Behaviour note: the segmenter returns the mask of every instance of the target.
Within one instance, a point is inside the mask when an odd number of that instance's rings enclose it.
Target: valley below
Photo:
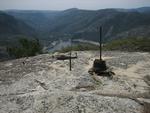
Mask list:
[[[105,60],[108,67],[111,70],[116,74],[111,77],[107,77],[99,76],[95,75],[97,74],[91,75],[87,71],[92,67],[94,59],[99,58],[99,51],[77,51],[78,58],[72,60],[72,71],[69,71],[69,60],[59,61],[61,60],[56,60],[56,56],[62,54],[57,52],[50,54],[44,54],[33,57],[23,58],[19,59],[0,62],[0,113],[149,113],[150,103],[150,53],[142,52],[130,52],[108,51],[103,52],[102,58]],[[77,52],[73,51],[72,53],[73,55]],[[70,53],[65,53],[63,54],[68,55]]]
[[[68,47],[77,45],[82,44],[91,44],[97,46],[99,46],[99,43],[97,42],[87,40],[77,39],[72,39],[72,41],[68,39],[69,40],[59,40],[51,42],[46,46],[44,48],[45,51],[49,52],[53,52],[60,51],[64,48],[67,48]]]

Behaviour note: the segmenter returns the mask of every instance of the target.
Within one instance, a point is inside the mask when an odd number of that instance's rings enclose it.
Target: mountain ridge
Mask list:
[[[106,41],[112,39],[110,38],[114,39],[115,37],[120,38],[119,36],[124,36],[122,35],[123,33],[125,37],[126,36],[126,32],[132,32],[132,29],[134,29],[137,27],[142,27],[140,32],[142,31],[144,32],[148,32],[141,30],[144,29],[143,26],[149,26],[150,24],[149,20],[150,18],[150,7],[141,7],[143,8],[131,9],[124,9],[114,8],[95,10],[86,10],[74,8],[69,9],[61,11],[31,11],[19,11],[15,12],[7,11],[5,12],[17,18],[22,20],[34,28],[38,31],[41,32],[41,36],[46,37],[52,40],[54,40],[51,38],[55,38],[60,37],[58,38],[65,37],[67,33],[67,37],[70,37],[70,35],[73,37],[82,38],[96,41],[97,39],[97,27],[101,24],[104,28],[104,38]],[[90,37],[85,36],[86,32]],[[82,34],[83,36],[84,37],[80,37]],[[148,37],[144,35],[143,35],[141,36]],[[138,31],[137,33],[136,37],[138,35]],[[90,38],[93,36],[95,38]],[[142,23],[143,25],[140,24]]]
[[[16,18],[16,17],[9,15],[4,12],[0,11],[0,44],[1,46],[12,45],[12,44],[14,45],[16,44],[16,40],[20,37],[27,37],[27,38],[31,37],[35,37],[36,35],[35,30],[30,26],[23,21]]]
[[[36,35],[42,40],[48,40],[52,41],[60,39],[67,39],[72,37],[74,38],[78,38],[95,41],[98,41],[98,32],[97,27],[102,26],[103,26],[103,35],[104,41],[109,41],[114,39],[130,37],[149,37],[150,35],[149,30],[146,28],[149,28],[150,24],[150,7],[140,7],[142,8],[132,9],[110,8],[106,9],[94,10],[88,10],[73,8],[61,11],[41,10],[43,11],[35,10],[5,10],[4,13],[13,17],[18,20],[23,22],[27,25],[34,29],[28,31],[36,31]]]

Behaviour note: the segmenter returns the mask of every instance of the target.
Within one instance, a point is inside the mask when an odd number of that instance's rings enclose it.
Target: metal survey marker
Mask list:
[[[93,63],[93,67],[88,70],[90,71],[87,71],[91,74],[95,74],[94,73],[101,76],[111,76],[113,72],[109,71],[107,65],[106,67],[106,63],[102,58],[102,26],[100,26],[99,29],[99,59],[95,59]]]

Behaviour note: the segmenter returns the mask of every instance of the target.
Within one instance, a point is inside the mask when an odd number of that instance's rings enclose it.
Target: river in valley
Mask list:
[[[48,46],[46,50],[49,52],[54,52],[58,50],[62,50],[61,49],[66,47],[71,46],[71,40],[57,40],[59,41],[55,41],[51,43],[49,47]],[[76,40],[72,40],[72,45],[82,44],[83,43],[87,43],[95,45],[99,45],[99,43],[97,42],[85,40],[79,39],[74,39]]]

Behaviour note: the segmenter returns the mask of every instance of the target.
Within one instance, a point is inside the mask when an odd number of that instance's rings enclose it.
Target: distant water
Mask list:
[[[48,49],[47,48],[48,52],[53,52],[58,50],[62,50],[61,49],[66,47],[71,46],[71,41],[70,40],[62,41],[64,40],[61,40],[53,42],[49,48]],[[91,41],[79,39],[74,40],[72,41],[72,45],[75,45],[81,43],[91,43],[89,44],[99,45],[99,43]]]
[[[69,40],[65,41],[59,40],[60,41],[56,41],[52,47],[48,48],[48,52],[53,52],[58,50],[62,50],[60,49],[67,47],[71,45],[71,41]]]

